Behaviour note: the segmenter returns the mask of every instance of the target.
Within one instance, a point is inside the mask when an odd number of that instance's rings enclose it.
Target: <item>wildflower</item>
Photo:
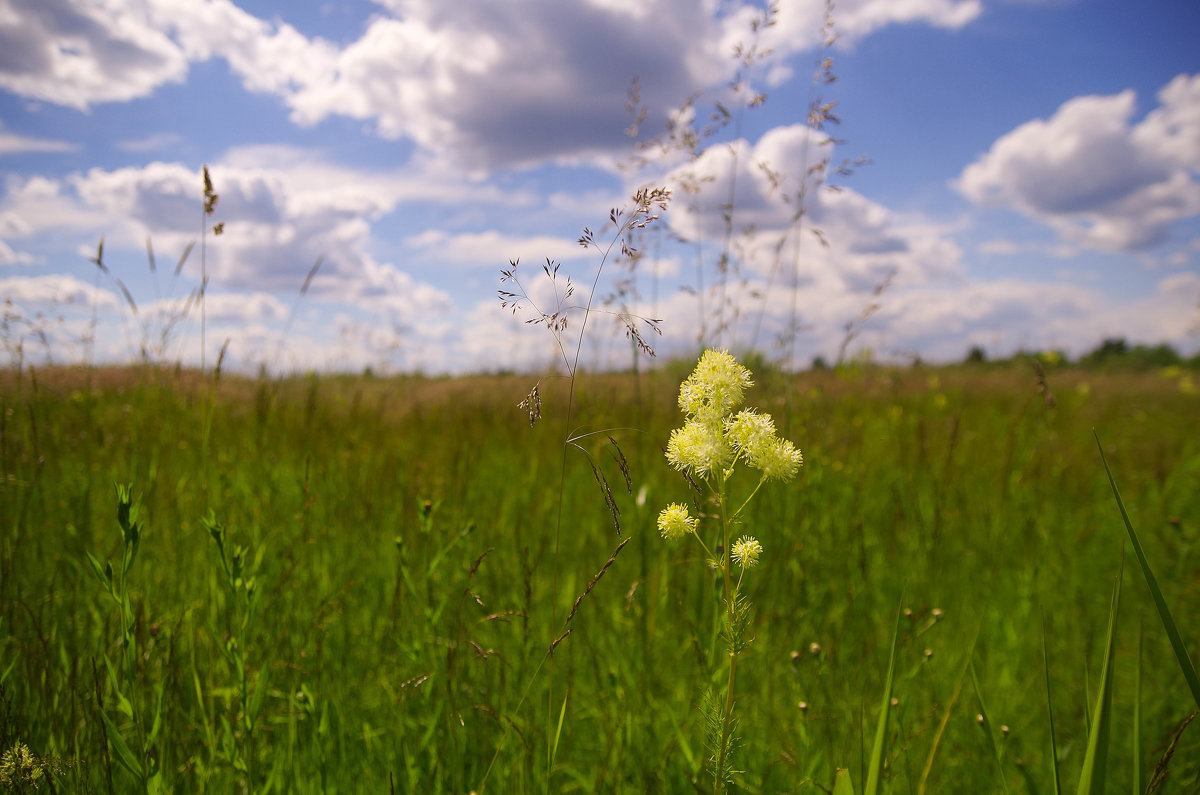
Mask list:
[[[789,480],[794,478],[803,461],[802,453],[790,441],[776,438],[767,444],[756,459],[751,461],[751,465],[761,470],[765,478]]]
[[[702,354],[695,369],[680,387],[679,406],[689,417],[706,419],[723,418],[742,403],[745,389],[753,385],[750,371],[739,363],[724,349],[709,349]]]
[[[762,546],[758,540],[750,536],[744,536],[733,543],[731,550],[731,556],[734,562],[739,564],[743,569],[755,566],[762,551]]]
[[[775,428],[772,418],[768,415],[759,414],[753,409],[744,409],[727,422],[726,437],[735,448],[743,453],[752,466],[765,450],[775,439]]]
[[[9,787],[17,788],[25,783],[37,789],[37,781],[43,777],[44,773],[40,760],[31,753],[29,749],[23,742],[18,741],[0,757],[0,784],[5,785],[5,790]]]
[[[660,512],[657,522],[658,529],[664,538],[674,540],[694,531],[696,523],[696,519],[690,516],[687,507],[678,503],[672,503]]]
[[[667,446],[667,459],[671,465],[682,471],[689,471],[702,476],[720,469],[732,459],[732,451],[722,433],[719,425],[693,419],[687,421],[684,426],[672,431]]]

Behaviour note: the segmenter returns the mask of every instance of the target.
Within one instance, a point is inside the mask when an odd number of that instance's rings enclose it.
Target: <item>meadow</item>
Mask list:
[[[528,376],[203,378],[193,371],[152,367],[6,370],[0,389],[0,753],[23,745],[41,778],[10,776],[13,790],[76,792],[707,792],[699,694],[720,677],[720,581],[694,547],[664,541],[654,525],[660,509],[693,493],[662,453],[681,416],[675,397],[694,360],[634,374],[577,374],[569,420],[565,379],[540,381],[541,421],[517,405],[537,380]],[[1077,792],[1104,676],[1114,579],[1123,582],[1112,650],[1106,792],[1200,792],[1200,726],[1186,723],[1197,709],[1128,538],[1097,448],[1094,430],[1191,658],[1200,650],[1200,405],[1188,369],[1083,368],[1024,360],[936,368],[851,366],[788,376],[752,359],[756,383],[747,396],[806,457],[796,480],[765,485],[742,519],[765,548],[744,586],[753,604],[738,678],[734,789],[752,793],[860,791],[870,777],[878,727],[885,726],[878,790],[899,793]],[[596,432],[563,451],[568,429]]]

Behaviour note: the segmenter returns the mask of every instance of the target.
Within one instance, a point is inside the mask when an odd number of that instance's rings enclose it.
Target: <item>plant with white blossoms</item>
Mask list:
[[[661,535],[669,541],[694,536],[724,580],[724,630],[729,661],[728,678],[723,700],[711,692],[705,700],[708,761],[714,780],[714,793],[720,793],[734,775],[729,753],[734,741],[734,688],[738,655],[749,645],[745,635],[750,606],[740,590],[746,570],[757,564],[764,547],[754,536],[744,535],[734,542],[731,537],[745,508],[768,480],[793,480],[803,462],[802,453],[789,441],[778,436],[772,418],[751,408],[741,409],[746,389],[753,385],[750,371],[723,349],[709,349],[702,354],[693,373],[680,386],[679,405],[687,417],[683,425],[671,432],[666,451],[667,462],[685,474],[694,485],[704,484],[717,508],[718,525],[712,547],[706,540],[698,517],[693,517],[685,504],[672,503],[660,512],[657,523]],[[734,510],[730,509],[728,486],[739,464],[759,473],[756,485]]]

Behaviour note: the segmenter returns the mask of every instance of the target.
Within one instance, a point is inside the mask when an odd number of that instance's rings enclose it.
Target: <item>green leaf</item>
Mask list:
[[[892,692],[895,673],[897,648],[902,610],[898,607],[884,691],[872,749],[866,787],[864,791],[865,795],[876,795],[879,790],[885,752],[887,729],[890,716]]]
[[[119,762],[141,782],[144,780],[145,776],[141,765],[134,755],[120,732],[106,713],[100,712],[104,724],[109,743]]]
[[[849,769],[838,769],[835,775],[835,781],[833,791],[833,795],[856,795],[853,785]]]
[[[1161,620],[1167,633],[1176,657],[1198,708],[1200,708],[1200,679],[1191,660],[1154,575],[1147,560],[1140,541],[1132,525],[1114,480],[1098,436],[1094,433],[1104,468],[1128,534]]]
[[[121,690],[118,677],[106,653],[103,658],[107,671],[110,685],[117,700],[117,710],[131,719],[133,718],[133,708],[129,699],[125,696]]]
[[[99,561],[89,552],[85,551],[86,556],[95,574],[102,584],[106,587],[110,594],[112,593],[112,572],[110,564],[106,564],[103,568]]]
[[[566,711],[568,697],[565,693],[563,700],[552,745],[550,749],[549,766],[552,770],[560,739]]]
[[[1111,720],[1111,709],[1113,654],[1124,560],[1122,555],[1122,565],[1115,584],[1111,602],[1107,639],[1101,677],[1101,682],[1096,698],[1091,729],[1089,733],[1087,748],[1077,792],[1081,795],[1103,795],[1107,770],[1108,744]]]
[[[666,710],[668,719],[667,721],[674,733],[675,738],[679,745],[680,750],[686,761],[688,770],[693,771],[698,771],[698,764],[697,760],[685,733],[676,717],[668,704],[662,706]]]
[[[163,711],[166,682],[165,678],[159,680],[156,686],[156,703],[150,731],[146,741],[144,750],[148,752],[150,748],[154,745],[161,731],[162,725]]]
[[[248,721],[247,728],[252,731],[261,712],[267,691],[267,685],[269,678],[267,667],[263,667],[259,671],[255,685],[254,691],[249,705],[248,714]]]

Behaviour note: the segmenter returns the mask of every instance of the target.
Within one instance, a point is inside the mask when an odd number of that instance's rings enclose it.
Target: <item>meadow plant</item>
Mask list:
[[[547,308],[539,305],[522,283],[518,274],[519,260],[510,260],[510,268],[501,270],[501,285],[512,284],[512,289],[498,289],[501,306],[515,314],[527,312],[525,323],[544,326],[551,332],[569,380],[567,405],[563,420],[562,454],[553,550],[553,591],[557,594],[568,449],[575,448],[586,456],[618,534],[621,530],[618,508],[607,478],[583,443],[596,435],[608,435],[609,430],[585,432],[573,426],[577,378],[584,339],[592,312],[605,311],[596,305],[598,288],[606,266],[617,257],[635,259],[638,254],[630,240],[633,234],[652,225],[669,204],[670,190],[660,187],[638,189],[632,197],[631,207],[610,209],[608,221],[613,233],[606,239],[600,239],[586,226],[578,240],[580,247],[597,251],[600,256],[585,303],[575,302],[575,285],[570,277],[560,280],[560,264],[547,259],[541,271],[551,284],[556,306]],[[557,732],[551,731],[554,715],[553,651],[572,631],[567,625],[572,621],[582,600],[608,569],[624,545],[622,541],[616,548],[607,562],[575,602],[566,620],[559,625],[556,600],[551,603],[550,626],[555,635],[546,650],[547,675],[549,688],[546,717],[547,755],[547,786],[557,747]],[[657,320],[623,312],[612,312],[637,350],[649,356],[655,355],[640,326],[661,335]],[[531,428],[541,417],[542,398],[539,381],[517,406],[529,415]],[[616,450],[616,458],[628,491],[632,491],[627,461],[616,440],[607,436]],[[566,706],[564,697],[557,725],[561,728]],[[571,321],[578,316],[577,325]]]
[[[251,626],[259,610],[261,591],[255,573],[262,559],[264,550],[260,547],[253,556],[250,548],[241,544],[230,544],[227,529],[211,510],[200,522],[216,545],[227,598],[226,603],[224,641],[220,649],[234,670],[238,709],[234,722],[223,717],[220,749],[227,762],[252,783],[256,780],[256,758],[255,733],[263,707],[270,670],[264,665],[253,678],[248,669],[247,651]]]
[[[683,473],[698,492],[701,482],[716,513],[693,517],[685,505],[673,502],[660,512],[657,523],[661,536],[671,541],[693,536],[704,551],[708,564],[720,573],[723,591],[722,633],[729,667],[723,694],[708,692],[704,699],[707,763],[714,780],[714,793],[721,793],[737,772],[732,765],[731,751],[736,744],[735,691],[738,658],[751,642],[747,634],[751,606],[741,587],[748,570],[757,564],[765,548],[755,536],[743,534],[735,540],[744,510],[767,480],[794,480],[804,457],[792,443],[777,436],[772,418],[751,408],[738,410],[744,401],[744,391],[753,384],[750,371],[724,349],[709,349],[702,354],[693,373],[680,386],[678,402],[686,417],[685,423],[671,432],[665,455],[671,466]],[[729,485],[740,465],[758,472],[756,484],[745,498],[733,498]],[[701,527],[700,518],[715,518],[715,531]]]
[[[100,713],[109,746],[116,759],[137,780],[139,792],[157,791],[161,781],[159,744],[164,714],[164,682],[160,680],[156,688],[155,703],[148,720],[141,702],[139,668],[137,620],[129,590],[130,573],[145,531],[139,517],[141,501],[132,499],[132,485],[118,484],[116,488],[117,498],[117,517],[123,541],[119,576],[109,561],[102,565],[89,551],[87,559],[109,598],[116,604],[120,615],[122,656],[119,676],[107,654],[103,656],[118,715],[116,720],[100,707]]]

